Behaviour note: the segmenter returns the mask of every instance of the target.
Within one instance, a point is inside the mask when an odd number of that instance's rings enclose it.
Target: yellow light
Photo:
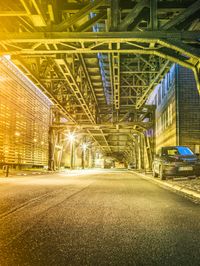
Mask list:
[[[55,145],[55,148],[60,149],[62,149],[62,146],[58,145]]]
[[[20,132],[17,132],[16,130],[15,135],[16,136],[20,136]]]
[[[1,76],[0,77],[0,81],[2,82],[6,80],[6,78]]]
[[[81,146],[84,152],[85,150],[86,152],[86,150],[88,147],[88,143],[83,143]]]
[[[7,54],[6,53],[3,57],[7,59],[7,60],[11,60],[11,55]]]
[[[76,137],[74,134],[75,133],[69,133],[67,136],[69,141],[72,142],[74,142]]]

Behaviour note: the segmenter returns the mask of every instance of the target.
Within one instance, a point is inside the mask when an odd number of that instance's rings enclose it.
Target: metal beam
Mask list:
[[[200,63],[198,64],[197,65],[197,66],[193,68],[194,75],[196,82],[197,88],[200,96]]]
[[[147,98],[154,88],[156,84],[158,84],[162,77],[160,76],[164,74],[166,70],[170,63],[171,62],[167,61],[165,63],[155,77],[151,82],[147,90],[143,93],[142,97],[138,100],[136,104],[136,108],[141,108],[141,107],[145,102]]]
[[[104,133],[102,129],[100,129],[100,131],[104,140],[104,142],[105,142],[107,146],[111,153],[111,149],[106,138]]]
[[[119,20],[119,0],[111,0],[111,31],[115,31],[117,29]]]
[[[28,1],[20,0],[21,3],[25,9],[30,19],[35,27],[46,27],[47,25],[47,24],[45,20],[45,15],[41,7],[35,0],[31,0],[33,7],[32,7],[29,5],[31,4],[26,2]],[[34,8],[34,13],[33,11]]]
[[[114,94],[113,92],[114,100],[114,105],[116,110],[119,110],[120,106],[120,57],[119,53],[113,53],[112,56],[112,62],[113,78],[113,84]]]
[[[163,30],[161,31],[151,31],[141,32],[137,31],[129,32],[79,32],[77,35],[77,32],[22,32],[18,33],[4,32],[0,32],[0,41],[5,41],[8,43],[34,43],[38,42],[51,44],[52,43],[62,43],[62,42],[72,43],[76,42],[79,43],[90,42],[88,43],[94,42],[101,43],[99,42],[112,43],[122,43],[132,41],[146,43],[152,42],[156,42],[156,40],[163,39],[163,40],[174,39],[188,41],[199,41],[200,31],[167,31]]]
[[[145,0],[140,0],[135,6],[128,14],[123,20],[120,24],[118,28],[119,31],[123,31],[128,29],[126,28],[132,23],[142,10],[145,7],[149,5],[149,1]]]
[[[149,28],[152,30],[157,30],[158,28],[158,15],[157,4],[157,0],[150,0],[150,23]]]
[[[98,51],[91,51],[86,49],[83,49],[74,51],[70,50],[66,50],[62,52],[60,50],[59,53],[68,53],[72,54],[73,52],[78,53],[83,53],[81,54],[87,53],[87,54],[91,53],[93,54],[98,52],[107,53],[112,53],[114,52],[122,54],[128,53],[129,54],[139,54],[154,55],[171,61],[172,62],[177,63],[187,68],[193,69],[192,68],[194,67],[193,63],[188,61],[184,60],[176,54],[169,51],[169,52],[161,50],[155,49],[143,50],[139,49],[125,50],[127,49],[115,50],[111,50],[107,49]],[[15,51],[9,51],[9,54],[13,56],[14,55],[25,55],[26,59],[28,55],[28,57],[42,55],[48,55],[48,54],[52,55],[52,53],[56,53],[58,51],[50,51],[42,50],[38,51],[26,50],[21,50],[17,52]],[[8,49],[1,53],[4,54],[8,54]]]
[[[195,1],[191,6],[190,6],[180,14],[179,14],[174,18],[169,21],[161,27],[161,29],[166,30],[167,30],[179,24],[185,20],[190,16],[196,12],[200,9],[200,0]]]
[[[92,10],[104,4],[105,0],[96,0],[91,2],[86,6],[84,7],[76,13],[64,21],[54,27],[54,30],[57,31],[63,31],[69,28],[84,17],[88,15]]]
[[[50,99],[64,116],[68,119],[74,123],[72,124],[77,124],[77,122],[71,114],[67,111],[65,107],[63,107],[61,103],[59,101],[44,85],[32,72],[27,66],[20,61],[18,60],[14,60],[14,61],[18,67],[19,66],[22,70],[22,72],[26,75],[31,78],[35,85],[39,87],[44,94]],[[2,58],[1,60],[3,60]]]
[[[84,97],[80,89],[78,83],[77,85],[76,79],[72,73],[67,63],[64,59],[55,59],[55,61],[61,72],[65,78],[68,84],[73,92],[75,96],[79,102],[85,113],[89,119],[92,124],[94,124],[96,123],[96,119],[94,115],[91,111],[92,111],[91,109],[86,102]]]
[[[152,124],[152,122],[140,122],[136,121],[134,122],[127,122],[109,123],[104,123],[100,124],[100,123],[94,125],[92,124],[87,124],[83,123],[80,125],[78,125],[79,130],[81,129],[79,128],[84,129],[97,130],[102,129],[104,130],[109,129],[107,130],[115,129],[116,131],[116,127],[119,127],[119,130],[132,129],[133,129],[134,126],[138,126],[144,128],[149,128]],[[67,128],[77,126],[71,123],[60,123],[58,124],[54,123],[53,127],[56,128]]]
[[[180,41],[171,39],[169,40],[158,40],[158,43],[162,45],[167,48],[171,49],[179,53],[183,54],[188,57],[190,57],[197,60],[195,64],[199,61],[200,55],[200,49],[195,48],[184,43]]]
[[[94,141],[100,149],[104,151],[104,148],[106,148],[102,146],[101,146],[99,142],[90,131],[88,128],[87,131],[89,135]],[[94,146],[94,145],[93,144],[93,146]],[[107,148],[107,145],[106,147]]]
[[[88,70],[86,66],[84,56],[81,54],[78,55],[78,56],[80,60],[85,74],[87,78],[88,84],[92,93],[96,106],[98,109],[98,104],[96,95],[92,84],[90,74],[89,76]]]
[[[86,22],[77,28],[76,29],[75,31],[78,32],[83,32],[88,30],[98,22],[99,20],[104,19],[106,18],[106,14],[107,13],[103,12],[98,14],[97,15],[90,19]]]
[[[26,11],[0,11],[0,17],[14,17],[17,16],[15,17],[25,16],[29,16]]]

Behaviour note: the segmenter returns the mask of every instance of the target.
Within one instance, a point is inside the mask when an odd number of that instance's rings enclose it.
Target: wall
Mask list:
[[[177,66],[178,81],[177,84],[179,104],[179,139],[180,145],[185,145],[190,147],[194,152],[198,152],[200,144],[200,96],[198,92],[193,72],[189,69],[184,68],[180,66]]]
[[[177,141],[176,118],[176,104],[175,81],[175,66],[174,64],[170,70],[163,79],[161,83],[157,85],[154,91],[150,96],[147,104],[152,104],[156,106],[155,115],[155,152],[157,152],[160,147],[165,146],[171,146],[176,145]]]
[[[165,76],[160,84],[158,84],[148,100],[147,104],[152,104],[156,105],[155,118],[155,148],[157,152],[160,147],[164,146],[183,145],[188,146],[195,152],[199,152],[200,146],[200,97],[198,93],[193,73],[190,69],[184,68],[178,65],[173,65],[169,72]]]
[[[22,73],[12,62],[0,56],[0,165],[9,164],[15,166],[30,166],[35,165],[42,166],[48,164],[48,137],[50,118],[50,107],[51,103],[43,93],[26,77]]]

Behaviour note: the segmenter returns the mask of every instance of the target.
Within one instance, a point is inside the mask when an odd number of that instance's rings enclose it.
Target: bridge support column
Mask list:
[[[196,82],[198,91],[200,95],[200,61],[195,68],[193,70]]]
[[[141,154],[141,137],[139,134],[138,136],[137,140],[138,138],[137,145],[137,153],[136,151],[137,155],[137,169],[140,170],[142,169],[142,165]]]
[[[145,153],[144,144],[144,136],[142,132],[140,136],[140,140],[141,154],[141,169],[144,169],[144,151]]]
[[[145,135],[144,136],[144,159],[145,171],[149,171],[151,169],[152,161],[152,153],[149,137]]]
[[[54,154],[55,156],[55,144],[54,133],[52,129],[50,127],[49,134],[49,157],[48,168],[50,171],[54,171],[55,169]]]

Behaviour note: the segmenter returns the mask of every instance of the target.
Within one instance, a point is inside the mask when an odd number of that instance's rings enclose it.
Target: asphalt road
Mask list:
[[[69,176],[64,173],[45,176],[8,178],[1,178],[0,183],[0,266],[33,265],[37,266],[44,265],[75,265],[95,265],[135,265],[139,266],[146,265],[169,265],[200,265],[200,206],[183,197],[162,188],[132,173],[125,171],[105,171],[101,173],[92,171],[80,176],[75,175]]]

